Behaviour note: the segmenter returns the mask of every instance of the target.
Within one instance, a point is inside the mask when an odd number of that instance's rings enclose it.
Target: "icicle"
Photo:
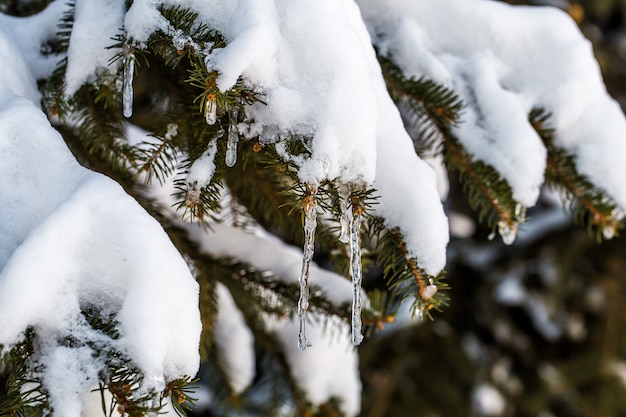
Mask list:
[[[123,112],[124,116],[128,118],[132,116],[133,108],[133,80],[134,72],[135,56],[131,51],[124,59],[123,64]]]
[[[340,232],[339,241],[343,243],[347,243],[350,241],[349,234],[351,216],[351,212],[349,209],[349,194],[350,194],[348,186],[344,184],[340,184],[337,190],[339,195],[340,212]]]
[[[209,93],[206,98],[205,107],[205,119],[208,125],[213,125],[217,122],[217,105],[216,98],[215,94]]]
[[[496,234],[495,231],[492,231],[488,236],[488,240],[491,241],[495,238]]]
[[[313,184],[306,184],[307,191],[302,204],[304,220],[304,230],[305,238],[303,252],[303,260],[301,274],[299,279],[300,289],[300,295],[298,303],[298,312],[300,323],[299,327],[298,346],[300,350],[304,350],[312,344],[306,339],[305,328],[306,313],[309,305],[309,292],[308,283],[310,267],[314,252],[314,246],[315,232],[317,224],[317,210],[316,203],[317,185]]]
[[[362,322],[361,317],[361,291],[362,275],[360,227],[361,221],[362,207],[353,203],[352,208],[352,217],[350,223],[350,257],[353,297],[352,308],[352,333],[353,345],[357,346],[361,344],[363,337],[361,333]]]
[[[513,223],[511,227],[504,221],[500,221],[498,224],[498,231],[502,238],[503,242],[507,245],[509,245],[513,243],[516,237],[517,229],[517,223]]]
[[[516,218],[518,222],[525,222],[526,220],[526,207],[519,203],[517,203],[515,207],[515,211],[514,213]]]
[[[228,167],[233,167],[237,160],[237,146],[239,139],[238,131],[236,125],[230,125],[228,132],[227,147],[225,159],[225,162]]]

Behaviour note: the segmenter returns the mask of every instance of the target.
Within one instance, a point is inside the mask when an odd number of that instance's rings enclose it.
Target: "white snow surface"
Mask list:
[[[316,404],[324,403],[334,397],[341,401],[340,408],[348,416],[357,416],[360,410],[361,386],[359,375],[359,362],[356,348],[351,343],[351,330],[349,325],[338,320],[329,320],[326,326],[322,325],[324,318],[309,314],[307,325],[307,338],[313,342],[312,347],[302,351],[297,346],[297,339],[299,327],[298,319],[289,320],[285,319],[272,321],[269,325],[285,348],[285,353],[292,375],[311,401]]]
[[[0,225],[0,315],[4,318],[0,330],[0,345],[7,349],[21,340],[26,329],[32,326],[42,338],[41,362],[46,364],[42,374],[52,405],[59,416],[76,416],[81,408],[80,394],[90,389],[95,382],[98,366],[86,342],[106,339],[92,330],[81,315],[81,307],[96,307],[106,314],[116,314],[121,338],[105,342],[128,354],[145,374],[145,389],[162,389],[165,380],[195,375],[199,364],[198,346],[201,327],[198,308],[198,286],[185,263],[159,224],[113,181],[79,166],[58,133],[50,125],[45,116],[31,100],[36,82],[29,74],[18,49],[12,48],[4,29],[0,33],[0,56],[10,55],[14,66],[1,66],[0,77]],[[76,350],[67,349],[61,341],[70,336],[78,345]]]
[[[619,160],[626,151],[626,121],[616,102],[607,95],[589,40],[585,39],[569,16],[556,8],[511,6],[499,2],[482,0],[440,0],[435,2],[423,0],[357,0],[371,34],[383,55],[391,56],[401,67],[407,76],[427,77],[453,88],[468,106],[462,115],[462,121],[455,130],[465,147],[476,157],[493,166],[512,185],[514,198],[525,206],[535,205],[546,164],[546,151],[539,138],[527,121],[527,116],[532,107],[542,107],[551,113],[557,133],[556,143],[576,155],[578,168],[596,184],[606,190],[622,208],[626,207],[626,189],[623,185],[626,168]]]
[[[114,44],[112,37],[122,34],[123,21],[125,10],[125,0],[76,0],[73,26],[67,56],[68,60],[65,78],[65,95],[72,96],[83,84],[93,82],[100,71],[115,71],[121,60],[118,60],[114,66],[109,65],[112,59],[120,50],[106,48]]]
[[[251,331],[247,326],[243,316],[237,307],[232,295],[223,284],[217,283],[218,302],[219,308],[214,329],[214,340],[219,350],[219,356],[224,365],[229,371],[227,376],[231,387],[236,393],[242,393],[251,383],[255,375],[255,361],[254,338]]]
[[[417,156],[397,109],[388,94],[371,44],[398,63],[407,76],[425,76],[455,89],[468,106],[454,132],[473,155],[494,167],[512,185],[514,197],[525,206],[535,205],[546,164],[546,149],[526,119],[532,107],[543,107],[553,115],[557,143],[575,155],[579,169],[626,210],[626,166],[620,159],[626,152],[626,121],[617,104],[607,95],[590,46],[568,16],[552,8],[514,7],[487,0],[224,0],[135,0],[126,15],[123,0],[77,0],[74,30],[70,39],[65,94],[71,94],[108,67],[116,51],[106,48],[121,31],[141,46],[155,30],[173,31],[157,9],[161,6],[184,6],[198,12],[201,21],[222,32],[228,44],[207,57],[209,68],[219,71],[218,88],[227,90],[240,78],[263,93],[267,105],[255,104],[248,113],[256,121],[249,133],[275,132],[274,142],[289,135],[302,137],[312,156],[295,159],[302,182],[329,180],[375,187],[380,197],[375,213],[403,232],[409,252],[429,274],[436,274],[445,266],[448,228],[432,168]],[[87,346],[70,352],[55,341],[69,335],[83,341],[99,338],[81,318],[80,305],[93,305],[117,315],[122,335],[115,345],[132,356],[147,375],[148,388],[162,386],[164,379],[196,373],[200,327],[197,283],[159,225],[111,180],[81,168],[36,105],[39,99],[35,78],[50,75],[55,57],[39,54],[43,44],[57,29],[58,19],[66,8],[64,0],[56,0],[41,14],[27,18],[0,17],[0,293],[0,344],[8,346],[19,341],[26,327],[33,326],[50,341],[41,350],[50,363],[44,376],[51,386],[52,402],[59,415],[76,415],[81,406],[77,392],[91,388],[99,363],[87,363]],[[270,323],[285,346],[293,374],[314,403],[338,395],[348,415],[358,414],[359,386],[357,356],[346,336],[327,337],[314,323],[307,326],[314,348],[301,353],[296,346],[297,323],[284,320]],[[294,283],[300,273],[302,253],[263,233],[252,234],[218,223],[211,233],[189,225],[190,236],[210,255],[230,256]],[[352,299],[349,281],[312,265],[311,280],[337,305]],[[244,342],[245,368],[234,386],[243,389],[251,380],[250,338],[240,320],[232,343]],[[190,173],[200,183],[209,181],[214,172],[212,147]]]

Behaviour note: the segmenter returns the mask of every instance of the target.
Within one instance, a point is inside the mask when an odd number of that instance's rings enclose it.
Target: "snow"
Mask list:
[[[19,58],[13,58],[19,55],[6,55],[6,61],[3,57],[2,62],[12,62],[22,60],[26,62],[28,69],[25,73],[30,73],[38,79],[49,76],[56,67],[59,59],[58,55],[40,53],[47,50],[46,43],[55,37],[58,30],[57,25],[63,14],[69,7],[65,1],[54,1],[44,10],[37,14],[23,18],[8,16],[0,13],[0,28],[11,28],[4,34],[9,38],[2,41],[5,42],[10,39],[22,52]],[[6,52],[15,46],[3,45],[0,50]],[[10,69],[3,66],[0,71]],[[24,73],[19,70],[15,73]],[[9,76],[5,73],[3,77]]]
[[[297,319],[291,320],[278,320],[269,324],[277,336],[284,348],[287,361],[291,372],[299,387],[304,390],[309,400],[316,404],[320,404],[329,400],[334,397],[340,399],[340,408],[348,416],[356,416],[360,410],[360,397],[361,385],[359,377],[359,364],[358,355],[351,343],[351,333],[350,326],[336,319],[330,319],[317,316],[313,313],[308,315],[311,319],[307,324],[307,330],[310,339],[315,341],[314,347],[301,352],[295,342],[299,328]],[[330,320],[326,327],[322,324],[324,320]]]
[[[238,309],[232,296],[226,287],[219,282],[217,286],[218,302],[219,308],[214,330],[215,343],[219,350],[219,357],[224,363],[225,368],[229,370],[228,376],[230,385],[235,393],[240,393],[250,385],[255,375],[255,362],[254,339],[251,330],[247,327],[242,314]]]
[[[514,198],[524,206],[533,206],[539,197],[546,165],[546,148],[527,120],[530,109],[541,106],[552,114],[556,144],[574,154],[579,171],[604,190],[626,211],[626,166],[621,160],[626,151],[626,121],[617,103],[607,95],[590,46],[568,15],[552,8],[515,7],[486,0],[319,0],[315,2],[304,0],[135,0],[126,14],[124,0],[77,1],[65,77],[65,95],[70,95],[105,71],[116,72],[121,61],[109,62],[120,50],[108,49],[114,36],[124,33],[134,45],[143,46],[155,30],[176,34],[157,8],[183,6],[198,12],[200,20],[223,33],[227,45],[206,55],[207,69],[219,71],[218,87],[225,92],[240,79],[263,94],[263,101],[246,110],[254,125],[239,130],[249,136],[271,132],[264,144],[273,142],[283,157],[296,163],[300,181],[316,185],[327,179],[355,188],[375,187],[379,199],[372,213],[403,233],[408,252],[428,274],[436,275],[445,267],[449,228],[442,204],[448,185],[439,160],[420,160],[386,87],[371,43],[397,63],[408,77],[426,76],[455,90],[467,106],[453,131],[472,155],[491,165],[511,184]],[[105,341],[131,356],[146,375],[146,389],[163,387],[164,380],[196,373],[199,338],[198,285],[160,225],[113,181],[80,167],[38,107],[37,78],[49,76],[58,57],[40,54],[67,6],[58,0],[40,14],[25,19],[0,15],[0,60],[0,93],[0,313],[6,324],[0,328],[0,343],[7,347],[19,341],[30,325],[48,340],[41,353],[48,366],[43,376],[58,415],[77,415],[82,407],[79,394],[92,387],[100,364],[92,362],[87,342],[100,338],[83,320],[79,307],[93,305],[119,319],[120,339]],[[280,339],[295,379],[314,404],[338,396],[347,415],[358,414],[360,387],[357,354],[349,342],[349,327],[338,323],[325,333],[312,313],[308,334],[315,348],[301,353],[297,348],[298,321],[267,319],[267,325]],[[186,223],[179,224],[206,255],[232,257],[295,284],[302,266],[302,250],[290,247],[257,227],[248,232],[227,224],[211,224],[211,231]],[[254,377],[253,339],[227,290],[219,285],[220,311],[215,332],[235,391],[245,390]],[[552,320],[548,307],[525,292],[519,281],[504,281],[496,292],[503,302],[523,304],[545,337],[557,337],[560,330]],[[310,281],[336,306],[352,300],[350,281],[311,264]],[[202,156],[191,166],[187,181],[200,187],[209,183],[215,172],[216,141],[212,141]],[[492,415],[503,411],[502,398],[488,385],[476,392],[477,413]],[[287,155],[284,138],[299,138],[311,156]],[[73,352],[55,342],[68,334],[85,343]]]
[[[435,2],[399,0],[382,2],[375,0],[359,0],[364,17],[375,43],[383,54],[393,57],[407,76],[426,76],[453,88],[468,106],[462,114],[462,121],[454,131],[471,154],[493,166],[512,185],[514,198],[525,206],[533,206],[538,198],[545,168],[546,150],[526,119],[531,107],[543,107],[553,115],[554,126],[557,130],[556,143],[576,155],[578,169],[610,194],[622,208],[626,207],[626,189],[623,185],[626,167],[618,161],[626,149],[626,122],[617,104],[607,94],[589,42],[585,39],[569,16],[557,9],[546,7],[524,7],[483,0],[448,0]]]
[[[197,159],[193,163],[189,170],[189,173],[187,177],[187,182],[188,184],[197,186],[197,188],[202,188],[209,184],[215,171],[215,164],[214,159],[217,152],[217,145],[216,140],[212,140],[207,147],[206,151]]]
[[[144,389],[162,389],[165,380],[195,375],[199,362],[198,346],[201,327],[198,308],[198,287],[187,266],[159,224],[151,217],[114,181],[80,167],[66,147],[60,135],[51,127],[44,114],[29,100],[17,94],[31,95],[35,81],[24,68],[19,51],[12,50],[3,29],[0,33],[0,55],[11,53],[15,66],[3,66],[0,75],[0,172],[0,218],[12,220],[0,222],[0,312],[4,323],[0,330],[0,344],[6,349],[22,339],[25,329],[32,326],[43,340],[39,361],[46,364],[42,377],[58,416],[76,415],[81,406],[80,396],[94,384],[98,369],[88,342],[104,338],[92,330],[82,317],[81,307],[95,307],[105,314],[114,313],[119,323],[120,339],[105,342],[130,356],[147,377]],[[59,343],[68,337],[78,342],[77,349],[71,350]]]
[[[117,62],[115,66],[110,65],[112,59],[119,51],[115,49],[106,49],[115,43],[112,38],[121,34],[125,9],[125,0],[101,0],[97,1],[85,0],[76,0],[73,26],[67,56],[68,60],[65,78],[65,95],[72,96],[83,84],[93,82],[100,71],[107,70],[115,73]]]

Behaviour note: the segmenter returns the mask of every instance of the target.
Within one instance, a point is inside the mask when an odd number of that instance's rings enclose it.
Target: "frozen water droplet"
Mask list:
[[[498,224],[498,229],[499,233],[502,238],[503,242],[507,245],[509,245],[513,243],[516,237],[517,229],[517,224],[514,222],[510,228],[506,221],[500,221]]]
[[[424,300],[429,300],[437,293],[438,289],[436,285],[432,284],[432,281],[430,284],[425,287],[424,288],[421,292],[421,295]]]
[[[425,309],[422,302],[416,301],[417,305],[414,306],[413,317],[413,318],[417,318],[418,320],[422,320],[424,316],[425,312]]]
[[[360,345],[363,339],[361,331],[362,326],[361,311],[361,295],[362,273],[360,228],[361,222],[361,216],[353,206],[352,217],[350,223],[350,257],[353,297],[352,308],[352,333],[353,343],[355,346]]]
[[[188,184],[188,188],[186,192],[186,196],[185,203],[188,207],[193,208],[197,206],[200,202],[201,191],[200,190],[196,183],[192,184]]]
[[[615,236],[615,226],[611,224],[612,225],[606,225],[603,229],[603,235],[604,239],[609,240],[613,239]]]
[[[132,116],[133,108],[133,81],[134,71],[135,57],[132,53],[124,58],[123,67],[123,112],[124,116],[128,118]]]
[[[209,94],[206,100],[205,105],[205,119],[208,125],[213,125],[217,122],[217,104],[215,98],[213,94]]]
[[[347,243],[350,241],[349,234],[351,215],[352,214],[349,208],[349,198],[350,192],[348,186],[344,184],[340,184],[337,190],[339,195],[340,213],[340,232],[339,241],[343,243]]]
[[[305,330],[305,320],[306,314],[309,304],[309,293],[308,282],[310,270],[310,265],[314,254],[315,232],[317,224],[317,210],[316,203],[317,185],[313,184],[307,184],[306,188],[307,190],[302,205],[304,221],[304,232],[305,236],[304,240],[302,268],[299,280],[300,291],[300,295],[298,303],[298,312],[300,323],[298,342],[298,346],[300,350],[304,350],[308,347],[311,346],[306,337]]]
[[[237,146],[239,139],[237,128],[235,125],[230,125],[228,132],[227,147],[225,159],[225,162],[228,167],[233,167],[237,160]]]

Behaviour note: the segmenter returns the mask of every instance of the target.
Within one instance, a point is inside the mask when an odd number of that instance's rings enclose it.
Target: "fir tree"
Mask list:
[[[181,414],[193,407],[196,369],[211,392],[213,413],[263,415],[357,415],[360,405],[356,347],[395,320],[408,303],[413,317],[436,319],[449,303],[449,280],[444,273],[449,229],[437,184],[459,184],[466,202],[489,232],[511,245],[545,185],[559,189],[578,220],[597,241],[613,239],[623,226],[626,193],[621,181],[626,170],[615,155],[625,149],[626,119],[606,93],[587,43],[567,16],[552,10],[529,10],[478,0],[380,4],[376,0],[303,2],[239,2],[115,1],[109,2],[0,0],[0,119],[3,160],[0,274],[0,314],[8,324],[0,332],[3,390],[0,415],[77,414],[95,400],[104,414],[153,415],[172,407]],[[498,40],[475,31],[483,25],[503,36]],[[506,25],[519,20],[525,23],[524,32]],[[556,68],[550,61],[557,52],[564,66]],[[546,29],[560,28],[560,36],[546,36]],[[25,306],[32,291],[36,307]],[[448,175],[438,175],[424,160]],[[468,22],[470,11],[481,11]]]

